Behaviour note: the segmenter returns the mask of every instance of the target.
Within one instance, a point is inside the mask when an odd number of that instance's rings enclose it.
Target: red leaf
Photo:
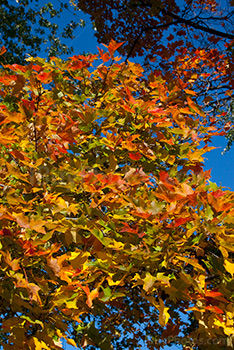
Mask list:
[[[183,224],[189,222],[191,219],[191,217],[188,217],[184,218],[179,218],[175,220],[174,221],[173,227],[178,227]]]
[[[12,232],[8,229],[4,228],[3,230],[0,230],[0,235],[5,236],[12,236]]]
[[[24,73],[24,71],[25,73],[27,68],[25,66],[17,64],[12,64],[14,65],[9,65],[5,66],[7,67],[14,71],[20,71]]]
[[[40,81],[44,83],[49,83],[52,79],[51,72],[45,73],[47,72],[42,72],[37,76]]]
[[[128,112],[133,113],[134,113],[136,112],[127,105],[125,104],[120,106],[122,107],[122,108]]]
[[[160,179],[161,182],[169,189],[173,189],[176,184],[177,183],[173,180],[175,179],[170,178],[168,173],[165,171],[160,171],[159,175]]]
[[[136,161],[140,159],[142,157],[140,153],[138,152],[136,153],[129,153],[129,157],[133,160],[137,160]]]
[[[158,107],[151,109],[148,110],[149,113],[152,113],[155,114],[153,113],[158,114],[167,114],[167,112],[166,112],[161,108],[156,108]]]
[[[124,233],[125,232],[137,234],[138,236],[138,230],[132,228],[126,223],[124,223],[124,225],[125,227],[119,232]]]
[[[206,297],[210,297],[214,298],[218,296],[222,296],[222,293],[214,291],[207,291],[205,294]]]
[[[212,194],[215,198],[219,198],[225,195],[225,191],[224,193],[223,191],[219,189],[220,190],[218,190],[214,192],[212,192]]]
[[[35,102],[33,101],[29,101],[25,99],[22,99],[23,105],[29,110],[33,110],[34,112],[35,108]]]

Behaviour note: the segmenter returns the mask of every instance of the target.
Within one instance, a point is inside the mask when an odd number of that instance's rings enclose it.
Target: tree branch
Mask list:
[[[234,39],[234,34],[225,33],[215,29],[207,27],[203,25],[197,24],[199,23],[194,23],[193,20],[189,19],[186,19],[175,14],[171,12],[166,10],[163,8],[159,8],[160,11],[164,14],[174,19],[179,23],[182,23],[192,27],[196,29],[198,29],[211,34],[214,35],[225,38],[230,39]],[[148,7],[152,8],[152,3],[145,3],[141,0],[140,3],[141,3],[140,6],[143,7]],[[233,13],[232,10],[229,14],[230,17]]]
[[[182,18],[175,14],[169,11],[164,10],[166,9],[161,9],[162,13],[167,14],[165,15],[172,17],[170,18],[176,19],[178,23],[182,23],[192,27],[196,29],[198,29],[211,34],[214,35],[221,37],[230,39],[234,39],[234,34],[229,34],[212,28],[206,27],[197,23],[195,23],[192,21],[188,19]]]

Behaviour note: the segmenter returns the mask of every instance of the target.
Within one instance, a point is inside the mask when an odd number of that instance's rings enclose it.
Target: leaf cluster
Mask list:
[[[148,349],[159,349],[171,343],[181,344],[180,334],[186,334],[189,344],[207,349],[211,340],[217,348],[227,348],[233,333],[233,283],[234,265],[233,210],[234,194],[210,182],[210,171],[204,171],[204,154],[212,149],[209,145],[213,136],[223,132],[196,104],[193,91],[188,88],[188,83],[178,78],[169,83],[156,72],[146,75],[140,64],[123,62],[114,54],[119,45],[112,40],[105,51],[99,49],[99,55],[75,56],[66,61],[53,56],[49,62],[40,58],[30,58],[27,65],[4,65],[0,73],[0,184],[1,188],[0,209],[0,311],[3,349],[61,349],[61,339],[65,338],[69,344],[103,348],[136,348],[143,342]],[[188,314],[188,322],[181,317],[181,313]]]

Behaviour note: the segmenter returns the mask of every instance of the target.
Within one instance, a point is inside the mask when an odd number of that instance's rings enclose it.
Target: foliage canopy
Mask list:
[[[1,14],[0,29],[1,34],[0,39],[0,48],[4,45],[7,49],[7,53],[2,58],[3,63],[25,63],[26,53],[37,57],[39,52],[43,51],[47,52],[49,56],[59,55],[72,52],[73,48],[66,45],[66,39],[70,39],[74,38],[74,30],[84,22],[72,20],[64,26],[66,22],[66,12],[71,11],[72,7],[65,1],[58,1],[56,6],[49,2],[34,0],[0,0],[0,12]],[[58,20],[61,15],[63,19],[62,24],[58,24]]]
[[[96,36],[99,42],[107,44],[113,37],[117,41],[125,43],[119,48],[119,52],[129,58],[137,56],[143,58],[146,66],[150,70],[159,70],[164,79],[168,82],[179,77],[184,81],[189,82],[192,89],[197,92],[196,102],[203,107],[204,112],[215,115],[222,111],[227,113],[219,122],[233,121],[234,57],[233,53],[234,33],[234,0],[217,1],[213,0],[124,0],[101,0],[97,2],[93,0],[78,0],[73,2],[83,11],[89,14],[96,28]],[[234,140],[234,134],[231,129],[228,135],[228,149]]]
[[[112,40],[108,46],[108,51],[99,50],[99,55],[75,56],[65,62],[53,56],[49,62],[39,58],[30,58],[28,65],[4,65],[0,75],[0,175],[2,192],[0,207],[0,314],[2,346],[6,349],[61,349],[61,338],[74,345],[110,349],[136,348],[143,340],[148,349],[161,349],[168,342],[179,344],[185,338],[198,349],[209,349],[210,341],[214,342],[213,349],[229,348],[234,333],[233,322],[234,309],[233,296],[234,287],[233,236],[234,194],[210,182],[210,171],[203,171],[203,155],[213,149],[209,145],[214,135],[223,134],[213,118],[208,118],[194,100],[196,93],[190,89],[189,82],[177,78],[169,82],[156,72],[146,75],[140,64],[123,62],[113,54],[120,45]],[[186,321],[182,314],[189,316]]]

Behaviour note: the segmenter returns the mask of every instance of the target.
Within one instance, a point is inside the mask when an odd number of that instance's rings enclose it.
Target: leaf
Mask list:
[[[91,291],[89,295],[88,293],[88,297],[86,303],[86,304],[91,308],[93,304],[93,300],[99,296],[99,294],[98,289],[95,289]],[[107,300],[103,300],[103,298],[100,300],[107,301],[108,299]],[[105,295],[105,292],[104,293]]]
[[[222,196],[219,191],[217,191],[210,194],[209,192],[208,197],[208,199],[209,203],[216,212],[221,212],[230,210],[232,207],[232,203],[231,203],[225,198],[221,199],[222,197]]]
[[[195,96],[198,94],[194,91],[189,89],[184,89],[184,91],[188,94]]]
[[[112,39],[111,40],[108,46],[107,46],[103,44],[103,45],[107,47],[109,52],[112,58],[114,53],[120,46],[122,46],[124,42],[118,43]]]
[[[231,274],[233,278],[234,272],[234,263],[232,263],[226,259],[225,258],[224,265],[224,266],[227,272]]]
[[[147,293],[152,287],[153,287],[155,282],[157,279],[158,278],[151,275],[151,274],[147,272],[146,275],[146,277],[142,280],[144,281],[143,288]]]
[[[186,263],[191,265],[197,269],[203,271],[205,271],[205,269],[199,264],[197,259],[192,259],[180,256],[175,257],[179,260],[186,262]]]
[[[76,343],[73,339],[69,338],[66,338],[66,341],[68,344],[77,348],[77,344]]]
[[[160,297],[159,299],[159,322],[162,327],[163,327],[167,324],[170,317],[170,314],[168,312],[169,308],[165,307],[163,300]]]
[[[99,48],[98,49],[99,53],[101,58],[104,63],[108,61],[110,58],[110,57],[109,53],[105,52],[107,53],[103,53],[103,50]]]
[[[6,50],[5,46],[2,46],[0,51],[0,55],[2,55],[6,52],[8,51]]]
[[[31,183],[28,180],[28,176],[26,174],[22,174],[18,169],[11,164],[9,163],[7,163],[7,167],[9,174],[10,175],[16,177],[18,179],[22,180],[24,182]],[[14,138],[10,141],[9,139],[9,142],[13,142]],[[0,136],[0,142],[1,140],[1,134]],[[4,145],[4,142],[3,143]]]
[[[224,311],[216,306],[210,305],[208,306],[207,307],[206,305],[205,310],[208,310],[218,314],[224,314]]]
[[[29,316],[23,315],[22,314],[21,319],[25,319],[26,320],[32,324],[36,324],[40,325],[43,330],[44,326],[44,325],[42,321],[38,320],[32,320]]]
[[[157,272],[156,279],[156,280],[162,282],[167,285],[170,286],[170,277],[165,275],[165,274],[159,272],[158,274]]]
[[[29,344],[31,345],[30,348],[32,350],[52,350],[44,343],[46,342],[40,341],[35,337],[32,337]]]
[[[187,100],[189,107],[199,115],[205,117],[205,115],[203,111],[197,107],[197,105],[188,97],[187,96]]]
[[[17,95],[23,88],[25,84],[26,80],[24,76],[20,75],[17,75],[17,80],[16,80],[14,88],[12,92],[13,95]]]
[[[134,153],[129,153],[129,158],[133,159],[131,160],[136,160],[137,161],[142,157],[140,153],[138,152]]]
[[[101,299],[101,300],[105,302],[109,300],[111,297],[112,293],[110,288],[108,287],[104,288],[103,286],[102,288],[104,295]]]
[[[13,271],[16,271],[20,269],[20,259],[13,259],[11,258],[11,254],[8,252],[2,252],[2,254],[6,263],[10,266]]]
[[[29,230],[30,226],[29,221],[27,217],[22,213],[14,213],[14,215],[13,215],[15,218],[20,227],[25,228],[25,229],[28,228]]]

